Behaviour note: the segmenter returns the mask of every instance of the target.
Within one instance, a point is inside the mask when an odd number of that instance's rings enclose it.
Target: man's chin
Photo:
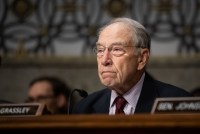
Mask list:
[[[104,86],[105,85],[107,87],[112,87],[112,82],[108,81],[104,81],[102,82]]]

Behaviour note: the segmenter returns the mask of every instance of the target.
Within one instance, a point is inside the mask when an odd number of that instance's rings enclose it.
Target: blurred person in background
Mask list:
[[[34,79],[29,83],[28,98],[26,102],[37,102],[45,104],[48,111],[52,114],[67,114],[68,108],[68,99],[70,94],[70,90],[66,83],[64,82],[60,79],[56,77],[48,76],[42,76]]]

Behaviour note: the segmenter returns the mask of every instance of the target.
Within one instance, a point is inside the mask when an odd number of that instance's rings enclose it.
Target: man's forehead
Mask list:
[[[106,46],[104,47],[113,46],[123,46],[127,44],[126,42],[122,41],[115,41],[117,42],[113,42],[109,44],[105,44],[98,42],[95,44],[98,46]]]
[[[52,93],[53,92],[51,84],[47,83],[49,82],[43,81],[42,81],[35,83],[31,88],[32,92],[45,93]]]

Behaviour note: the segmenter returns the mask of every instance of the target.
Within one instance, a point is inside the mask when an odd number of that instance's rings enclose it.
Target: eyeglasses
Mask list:
[[[100,45],[96,45],[93,50],[94,50],[95,54],[99,57],[102,57],[103,56],[106,49],[107,48],[108,48],[108,51],[113,55],[117,57],[122,56],[126,51],[125,47],[137,47],[139,46],[127,45],[113,45],[109,47],[104,47],[106,46]]]
[[[27,97],[29,98],[25,101],[28,102],[42,102],[48,99],[50,99],[54,97],[55,96],[50,95],[48,96],[39,96],[35,98],[31,97]]]

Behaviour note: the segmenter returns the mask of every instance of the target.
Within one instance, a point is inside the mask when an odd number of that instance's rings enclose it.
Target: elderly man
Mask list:
[[[139,23],[131,19],[127,18],[118,18],[113,20],[101,29],[100,28],[98,40],[96,44],[95,51],[97,56],[98,70],[98,74],[101,81],[107,88],[96,92],[90,95],[84,99],[79,102],[74,110],[74,113],[83,114],[87,114],[91,113],[95,114],[106,114],[114,115],[120,113],[127,115],[137,113],[150,113],[154,100],[158,97],[177,97],[190,96],[190,94],[182,89],[174,86],[157,81],[152,78],[148,74],[145,70],[150,54],[150,37],[143,26]]]

